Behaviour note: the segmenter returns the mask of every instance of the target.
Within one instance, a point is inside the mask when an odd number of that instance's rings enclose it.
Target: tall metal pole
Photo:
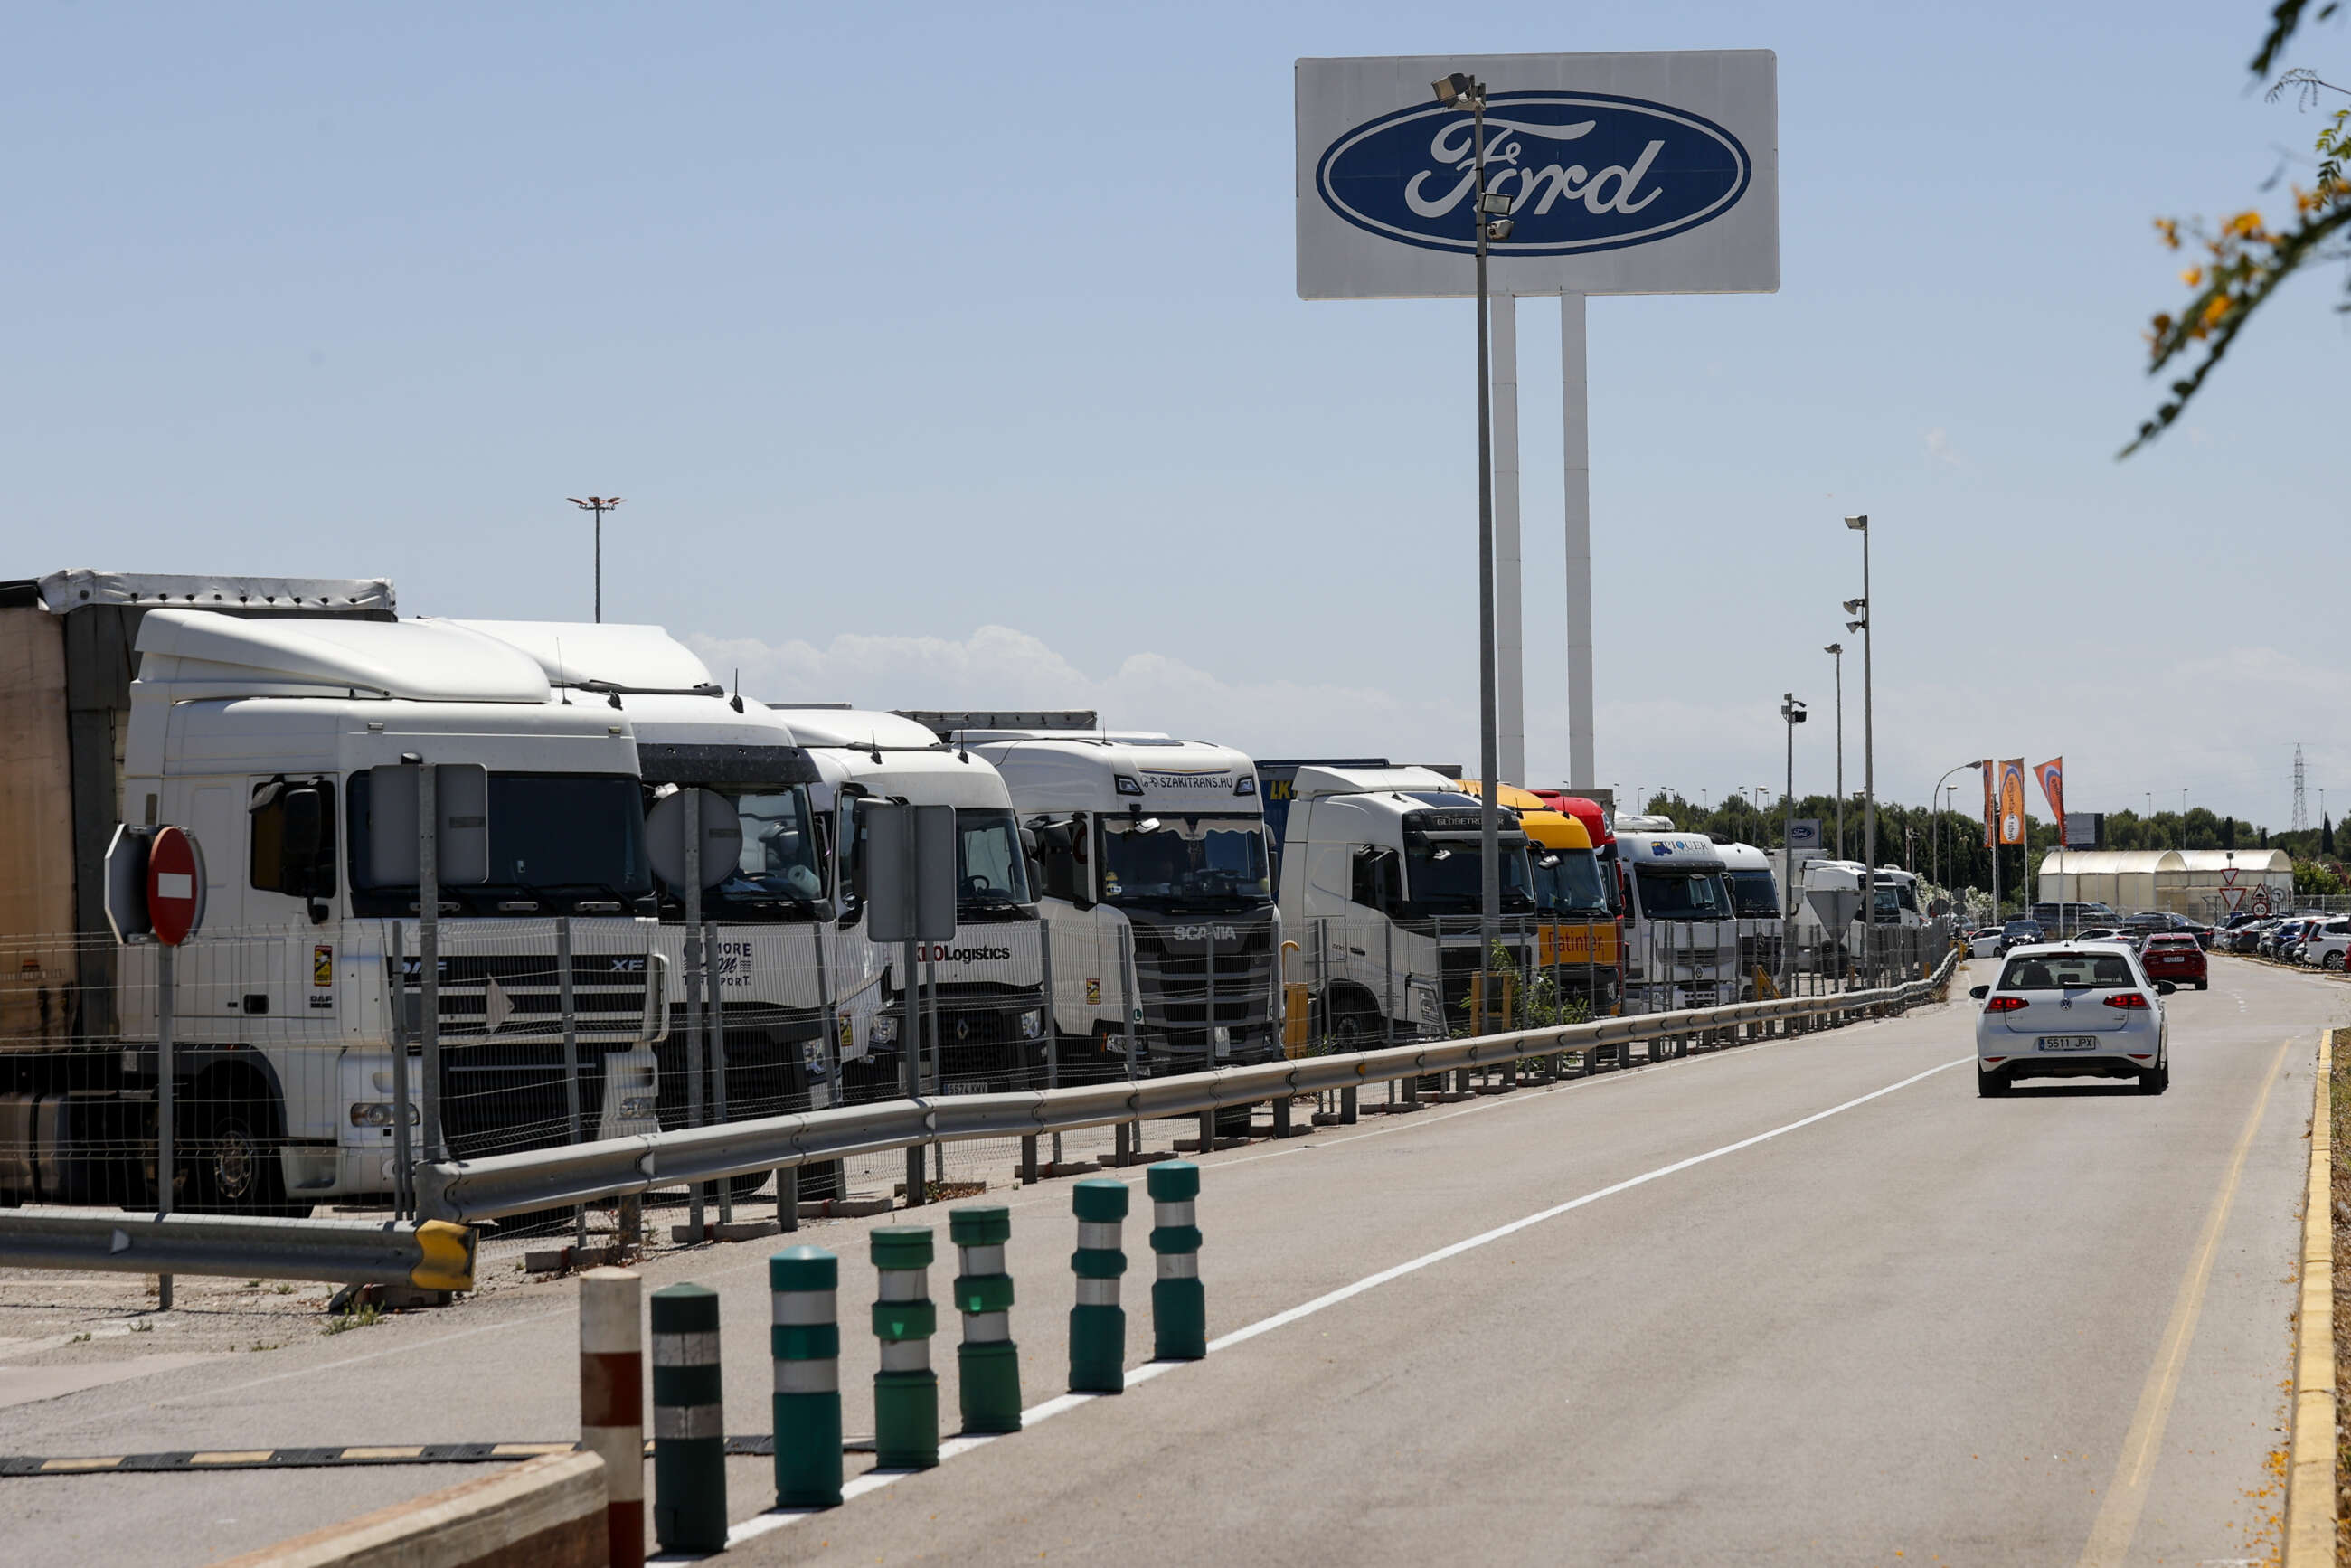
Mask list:
[[[1845,798],[1843,771],[1842,643],[1829,645],[1827,650],[1833,656],[1835,681],[1836,730],[1836,827],[1837,858],[1843,860],[1845,855],[1844,823]]]
[[[422,988],[420,1031],[423,1049],[422,1130],[428,1160],[445,1164],[450,1158],[442,1113],[445,1082],[441,1061],[438,928],[439,903],[437,766],[420,761],[418,775],[419,831],[419,920],[418,937]]]
[[[1870,532],[1866,514],[1858,519],[1863,539],[1864,586],[1862,624],[1865,668],[1865,852],[1868,871],[1865,891],[1865,967],[1875,951],[1876,900],[1875,890],[1876,820],[1874,789],[1874,707],[1873,648],[1875,611],[1870,580]]]
[[[684,922],[682,954],[685,974],[688,1125],[699,1128],[705,1121],[705,1040],[702,1026],[704,963],[701,914],[701,790],[689,785],[681,801],[684,872]],[[698,1181],[691,1188],[689,1226],[694,1241],[703,1241],[707,1187]]]
[[[1784,796],[1783,850],[1783,927],[1782,936],[1782,974],[1787,994],[1793,994],[1793,947],[1786,938],[1795,913],[1796,868],[1793,854],[1792,832],[1794,803],[1792,790],[1792,742],[1794,724],[1794,702],[1792,692],[1783,695],[1783,716],[1786,732],[1786,780]]]
[[[593,514],[594,621],[601,623],[601,518],[605,512],[615,508],[623,502],[622,497],[591,497],[586,498],[568,497],[574,505]]]
[[[1484,88],[1480,83],[1472,93],[1474,174],[1472,191],[1475,234],[1477,365],[1479,445],[1479,609],[1481,921],[1477,970],[1484,976],[1499,936],[1500,875],[1499,839],[1499,754],[1494,582],[1495,571],[1487,251],[1488,217],[1484,211]],[[1488,997],[1489,982],[1481,980],[1480,998]]]

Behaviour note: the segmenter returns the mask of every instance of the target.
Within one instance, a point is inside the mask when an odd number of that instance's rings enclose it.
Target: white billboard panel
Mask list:
[[[1769,49],[1604,54],[1301,58],[1296,62],[1298,290],[1303,299],[1452,297],[1473,293],[1472,117],[1466,107],[1440,107],[1430,84],[1453,71],[1467,71],[1487,86],[1488,189],[1512,198],[1513,234],[1489,247],[1490,291],[1518,295],[1775,292],[1779,285],[1776,56]]]

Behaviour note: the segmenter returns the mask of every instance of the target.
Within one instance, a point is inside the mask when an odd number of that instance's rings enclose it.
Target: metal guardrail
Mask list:
[[[364,1222],[179,1214],[161,1218],[112,1210],[0,1211],[0,1267],[161,1274],[211,1274],[270,1279],[400,1285],[441,1291],[474,1289],[477,1234],[467,1227],[437,1220]]]
[[[959,1140],[1021,1137],[1239,1107],[1276,1098],[1647,1040],[1696,1035],[1743,1024],[1867,1012],[1924,1000],[1946,984],[1962,952],[1955,945],[1929,977],[1874,989],[1642,1015],[1165,1077],[1028,1092],[893,1101],[465,1160],[419,1165],[415,1183],[420,1213],[463,1224],[805,1164]]]

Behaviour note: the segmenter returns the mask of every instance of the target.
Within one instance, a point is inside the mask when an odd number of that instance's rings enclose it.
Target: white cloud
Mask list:
[[[1376,688],[1287,680],[1233,681],[1155,652],[1131,654],[1105,677],[1089,675],[1030,632],[988,624],[963,640],[925,636],[842,634],[820,647],[801,640],[774,645],[752,639],[689,638],[691,644],[724,680],[739,667],[745,691],[773,701],[843,701],[877,708],[1089,708],[1113,727],[1158,730],[1232,745],[1262,756],[1377,752],[1425,760],[1460,758],[1465,732],[1474,743],[1476,716],[1441,705],[1406,702]]]
[[[2274,648],[2252,646],[2021,681],[1986,676],[1972,659],[1944,680],[1880,683],[1876,698],[1880,798],[1922,804],[1946,768],[1980,757],[2067,758],[2070,803],[2079,810],[2141,809],[2149,790],[2159,806],[2187,785],[2193,804],[2283,827],[2294,741],[2306,741],[2312,820],[2322,785],[2351,800],[2351,743],[2334,743],[2325,716],[2351,708],[2351,668],[2305,663]],[[771,700],[841,701],[879,708],[1091,708],[1111,727],[1158,730],[1233,745],[1257,756],[1382,755],[1395,759],[1474,765],[1478,737],[1475,704],[1410,700],[1374,686],[1282,679],[1233,679],[1155,652],[1131,653],[1106,674],[1091,674],[1029,632],[989,624],[964,638],[842,634],[823,644],[694,636],[687,639],[723,681],[740,670],[743,690]],[[1597,712],[1600,784],[1721,794],[1729,788],[1777,787],[1785,763],[1776,701],[1708,701],[1708,695],[1603,691]],[[1531,781],[1555,783],[1566,778],[1566,714],[1562,684],[1530,682],[1528,752]],[[1796,737],[1796,784],[1801,794],[1832,789],[1835,714],[1823,693]],[[1857,682],[1847,681],[1845,783],[1863,787],[1863,711]]]
[[[1926,430],[1923,436],[1926,453],[1930,464],[1957,467],[1962,466],[1961,460],[1950,444],[1946,430],[1940,426]]]

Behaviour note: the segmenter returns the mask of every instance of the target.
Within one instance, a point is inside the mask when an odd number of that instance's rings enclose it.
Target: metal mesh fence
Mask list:
[[[918,946],[908,988],[906,953],[818,923],[686,927],[630,920],[442,920],[430,977],[414,922],[353,923],[197,936],[172,953],[171,1207],[182,1211],[291,1215],[413,1213],[403,1178],[415,1159],[463,1159],[842,1104],[1136,1078],[1767,996],[1817,993],[1923,975],[1949,944],[1943,925],[1847,933],[1656,926],[1625,935],[1615,923],[1506,916],[1489,945],[1477,919],[1396,920],[1368,915],[1250,931],[1202,925],[1086,946],[1037,919],[967,926],[950,942]],[[157,1207],[164,1111],[157,1036],[160,949],[79,936],[0,944],[0,1202]],[[900,1151],[800,1169],[792,1198],[812,1205],[904,1201],[911,1163]],[[1033,1156],[1047,1166],[1137,1159],[1199,1140],[1198,1117],[1052,1137]],[[933,1146],[920,1155],[924,1195],[953,1197],[1013,1180],[1028,1151],[1009,1139]],[[494,1246],[561,1233],[593,1240],[633,1218],[610,1204],[501,1220]],[[1283,1107],[1284,1117],[1336,1119],[1454,1090],[1429,1077]],[[772,1173],[751,1173],[705,1197],[725,1210],[783,1197]],[[1568,1054],[1530,1071],[1593,1071],[1657,1053],[1640,1046]],[[1216,1136],[1271,1130],[1270,1106],[1217,1112]],[[684,1187],[647,1197],[648,1211],[695,1210]],[[668,1228],[645,1224],[642,1242],[658,1246]]]

